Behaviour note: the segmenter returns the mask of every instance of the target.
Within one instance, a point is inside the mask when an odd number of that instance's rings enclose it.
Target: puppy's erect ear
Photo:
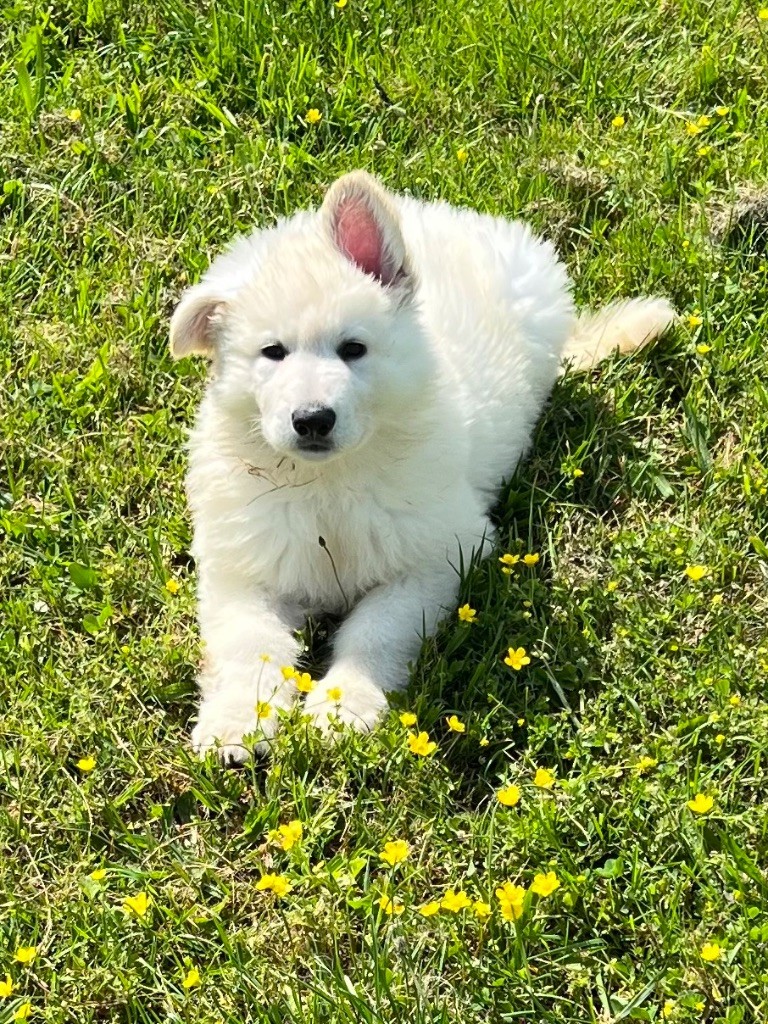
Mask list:
[[[363,171],[355,171],[340,178],[329,189],[322,207],[334,245],[352,263],[386,287],[407,285],[409,276],[409,267],[404,243],[398,221],[398,214],[386,191],[375,178]]]
[[[224,307],[224,301],[206,285],[202,283],[187,290],[175,310],[170,323],[170,348],[172,356],[177,359],[196,354],[209,356],[213,355],[218,327]]]

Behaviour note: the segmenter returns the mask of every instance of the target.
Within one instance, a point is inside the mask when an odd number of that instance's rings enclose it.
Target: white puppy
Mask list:
[[[306,710],[323,730],[334,718],[368,730],[386,706],[385,693],[404,686],[423,637],[456,602],[461,559],[489,551],[493,532],[487,513],[503,480],[515,470],[565,358],[580,369],[614,350],[631,351],[665,330],[675,315],[665,300],[639,299],[609,307],[597,316],[576,318],[567,274],[550,243],[536,238],[524,224],[391,194],[364,172],[353,172],[332,185],[319,212],[303,212],[236,241],[183,297],[171,322],[171,350],[177,358],[200,352],[213,358],[214,371],[191,435],[188,492],[194,520],[194,553],[199,569],[199,615],[206,662],[199,681],[202,700],[192,740],[201,753],[215,746],[227,762],[247,759],[243,738],[252,734],[263,745],[276,729],[276,710],[288,707],[298,694],[280,669],[297,661],[302,650],[294,634],[309,613],[342,613],[332,665],[306,699]],[[270,704],[270,714],[259,718],[257,703]]]

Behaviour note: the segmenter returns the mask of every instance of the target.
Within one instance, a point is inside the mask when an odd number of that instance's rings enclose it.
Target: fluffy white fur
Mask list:
[[[532,429],[565,360],[585,369],[614,349],[629,352],[666,329],[674,313],[664,300],[638,299],[577,319],[566,271],[552,248],[522,224],[392,194],[364,172],[353,172],[333,184],[320,211],[304,212],[236,241],[183,297],[171,324],[171,348],[176,357],[199,352],[213,357],[214,371],[191,435],[188,492],[194,520],[194,552],[199,568],[199,615],[206,662],[199,681],[202,699],[193,741],[201,753],[215,746],[228,762],[248,757],[247,734],[265,745],[277,725],[276,709],[289,707],[298,693],[280,667],[295,664],[302,652],[293,632],[309,613],[343,613],[331,667],[306,700],[306,710],[323,730],[335,719],[368,730],[386,706],[385,692],[403,687],[423,637],[456,602],[460,559],[490,548],[493,532],[486,510],[529,446]],[[328,451],[302,451],[292,420],[295,413],[322,407],[335,411]],[[366,345],[366,355],[346,362],[336,352],[350,338]],[[257,720],[257,701],[271,704],[271,716]],[[285,346],[286,358],[274,359],[275,344]]]

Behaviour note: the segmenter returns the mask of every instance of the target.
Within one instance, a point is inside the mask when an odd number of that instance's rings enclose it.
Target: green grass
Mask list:
[[[749,3],[639,0],[433,3],[311,0],[218,3],[8,0],[0,13],[0,575],[3,607],[0,622],[0,981],[10,974],[14,990],[0,1001],[0,1022],[30,1001],[33,1021],[220,1022],[607,1024],[618,1020],[757,1023],[768,1017],[767,586],[768,433],[766,195],[768,159],[768,24]],[[503,575],[495,558],[468,571],[462,595],[479,613],[474,625],[450,621],[424,650],[411,687],[377,733],[324,748],[297,718],[285,727],[272,764],[233,772],[193,759],[186,743],[195,703],[194,575],[182,483],[185,429],[203,387],[204,368],[167,357],[167,318],[182,289],[234,233],[319,200],[333,177],[362,165],[394,188],[526,219],[557,241],[584,305],[644,291],[669,295],[685,316],[696,314],[651,354],[561,382],[541,424],[533,455],[505,490],[497,511],[502,552],[540,552],[539,564]],[[503,920],[494,889],[553,869],[562,884],[549,897],[530,897],[518,923]],[[487,921],[466,910],[423,918],[414,908],[453,887],[493,906]],[[413,709],[440,749],[426,760],[410,754],[397,713]],[[265,839],[269,829],[299,818],[304,838],[287,853]],[[411,856],[390,870],[378,858],[386,840],[407,839]],[[254,887],[264,871],[288,876],[293,890],[281,899]],[[528,649],[532,664],[515,673],[501,661],[510,644]],[[124,913],[123,900],[144,891],[152,898],[144,918]],[[505,809],[493,794],[507,782],[522,787],[519,805]],[[686,805],[698,791],[715,798],[711,812],[698,817]],[[402,915],[384,915],[377,902],[385,891],[405,905]],[[557,774],[551,792],[532,786],[537,766]],[[14,962],[17,946],[37,946],[31,965]],[[719,961],[701,960],[704,942],[723,946]],[[711,569],[697,584],[683,570],[696,563]],[[203,982],[185,992],[181,981],[194,966]],[[462,736],[445,728],[452,712],[467,724]],[[685,128],[703,114],[712,119],[694,136]]]

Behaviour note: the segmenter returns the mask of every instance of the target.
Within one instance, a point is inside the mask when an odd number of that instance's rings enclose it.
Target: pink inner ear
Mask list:
[[[366,201],[361,196],[345,196],[340,202],[335,214],[333,225],[333,236],[335,244],[344,255],[365,273],[372,276],[386,286],[393,282],[399,268],[393,267],[387,252],[382,229]]]

